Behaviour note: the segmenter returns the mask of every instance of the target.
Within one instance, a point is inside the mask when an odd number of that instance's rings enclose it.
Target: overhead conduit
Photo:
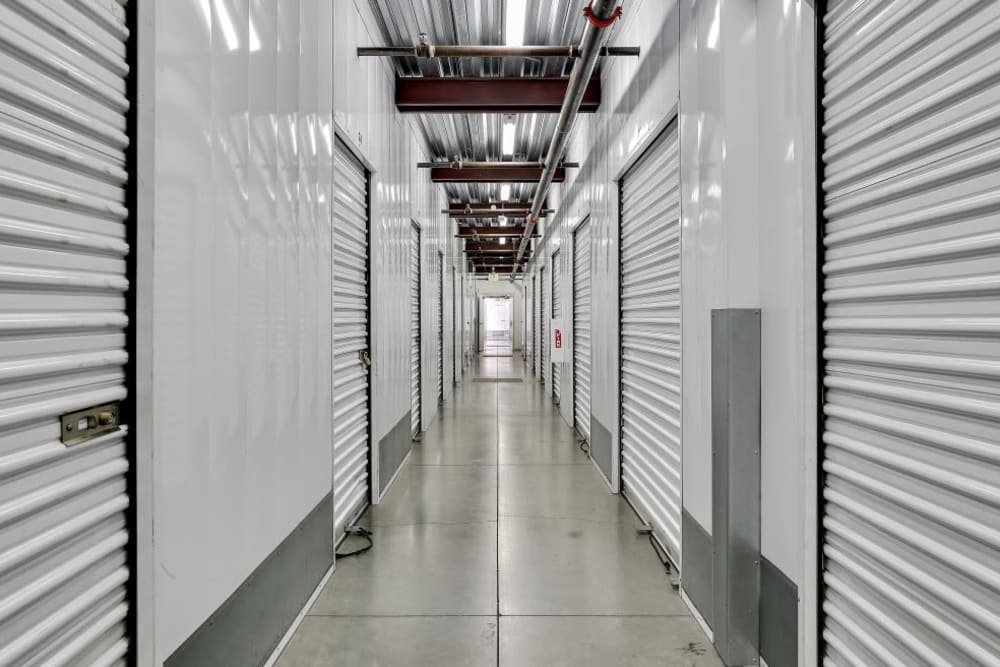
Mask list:
[[[586,87],[592,76],[602,50],[599,44],[602,31],[611,26],[622,13],[621,7],[617,6],[617,0],[593,0],[584,12],[588,22],[577,50],[579,55],[574,63],[564,101],[559,116],[554,135],[544,162],[545,166],[534,197],[524,233],[519,246],[511,279],[515,280],[528,247],[558,167],[565,153],[581,104]]]

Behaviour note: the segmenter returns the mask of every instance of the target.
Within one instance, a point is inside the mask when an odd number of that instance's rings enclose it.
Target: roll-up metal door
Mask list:
[[[421,432],[421,338],[420,334],[421,316],[421,261],[420,230],[415,224],[411,224],[410,245],[410,294],[411,328],[411,435],[415,440]]]
[[[588,218],[575,229],[573,240],[573,286],[574,290],[573,307],[574,418],[574,424],[577,430],[586,440],[590,441],[591,381],[591,316],[590,223]]]
[[[445,274],[444,267],[444,256],[439,251],[438,280],[438,289],[436,301],[436,319],[437,333],[436,337],[437,355],[437,396],[439,404],[444,402],[444,288],[444,278]]]
[[[370,453],[369,376],[365,361],[369,348],[369,246],[368,173],[339,139],[336,143],[334,185],[335,189],[333,287],[334,295],[334,395],[334,505],[335,539],[339,541],[345,530],[367,506],[370,496]]]
[[[0,576],[0,665],[38,665],[125,664],[131,639],[127,630],[129,561],[127,426],[118,424],[118,402],[126,400],[127,254],[126,209],[128,114],[125,3],[11,1],[0,4],[0,317]],[[98,407],[102,409],[72,419],[69,414]]]
[[[527,310],[528,334],[526,338],[526,342],[529,352],[528,357],[532,374],[535,372],[535,356],[537,347],[535,343],[535,339],[537,328],[536,318],[537,310],[535,307],[536,299],[536,281],[534,276],[532,276],[529,285],[526,285],[527,304],[526,305]]]
[[[545,295],[546,289],[546,276],[544,266],[539,273],[539,286],[538,290],[539,296],[538,309],[540,326],[538,343],[540,351],[539,358],[540,361],[538,370],[539,380],[544,386],[545,382],[545,376],[544,372],[548,361],[548,355],[546,354],[548,347],[548,329],[547,324],[548,314],[546,310],[546,299]]]
[[[831,1],[823,19],[822,121],[823,195],[823,305],[822,554],[824,660],[830,664],[903,665],[998,664],[1000,653],[1000,59],[1000,2],[861,2]]]
[[[552,319],[561,318],[561,268],[559,264],[560,260],[558,250],[552,257],[552,267],[551,272],[552,276],[551,291]],[[561,363],[555,361],[552,365],[552,382],[553,400],[557,405],[561,399],[561,387],[560,383],[561,373]]]
[[[621,277],[621,435],[622,490],[644,520],[653,527],[654,534],[675,562],[679,562],[681,538],[681,268],[678,137],[675,122],[664,132],[630,170],[621,183],[620,261]]]

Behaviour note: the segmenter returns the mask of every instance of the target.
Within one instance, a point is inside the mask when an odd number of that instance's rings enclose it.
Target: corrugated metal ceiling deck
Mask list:
[[[388,46],[415,45],[423,32],[431,44],[499,45],[504,43],[503,1],[499,0],[369,0]],[[420,123],[432,159],[501,160],[502,114],[471,113],[467,114],[420,114]],[[566,58],[539,59],[521,58],[428,59],[398,58],[395,62],[399,76],[482,76],[527,77],[568,75],[570,66]],[[585,25],[582,0],[529,0],[524,43],[534,45],[567,45],[579,43]],[[514,160],[541,160],[546,152],[556,125],[557,114],[518,114]],[[499,199],[500,186],[496,184],[448,184],[445,190],[452,201],[486,202]],[[512,201],[528,201],[534,192],[535,184],[511,185]],[[582,156],[567,155],[566,160],[582,160]]]

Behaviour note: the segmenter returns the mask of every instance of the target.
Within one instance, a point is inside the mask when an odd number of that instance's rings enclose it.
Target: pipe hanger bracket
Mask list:
[[[595,16],[592,7],[593,0],[591,0],[591,4],[583,9],[583,13],[592,25],[599,29],[605,29],[614,24],[616,20],[622,16],[623,11],[621,6],[617,6],[608,19],[601,19]]]

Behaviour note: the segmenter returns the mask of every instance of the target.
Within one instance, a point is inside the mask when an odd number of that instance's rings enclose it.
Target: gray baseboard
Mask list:
[[[769,667],[795,667],[798,663],[798,606],[799,598],[797,586],[776,566],[767,559],[761,557],[759,614],[760,628],[760,652]]]
[[[612,436],[609,430],[602,425],[597,419],[591,416],[591,432],[590,453],[591,457],[608,480],[613,482],[613,447]]]
[[[238,588],[164,663],[165,667],[250,667],[264,664],[332,564],[334,555],[332,494],[328,494]]]
[[[713,549],[712,538],[708,533],[686,510],[682,510],[682,561],[681,584],[684,591],[710,628],[714,628],[714,584]]]
[[[395,474],[411,450],[413,441],[411,431],[411,413],[409,410],[386,436],[379,441],[379,483],[380,487],[378,495],[380,498],[394,478]]]

